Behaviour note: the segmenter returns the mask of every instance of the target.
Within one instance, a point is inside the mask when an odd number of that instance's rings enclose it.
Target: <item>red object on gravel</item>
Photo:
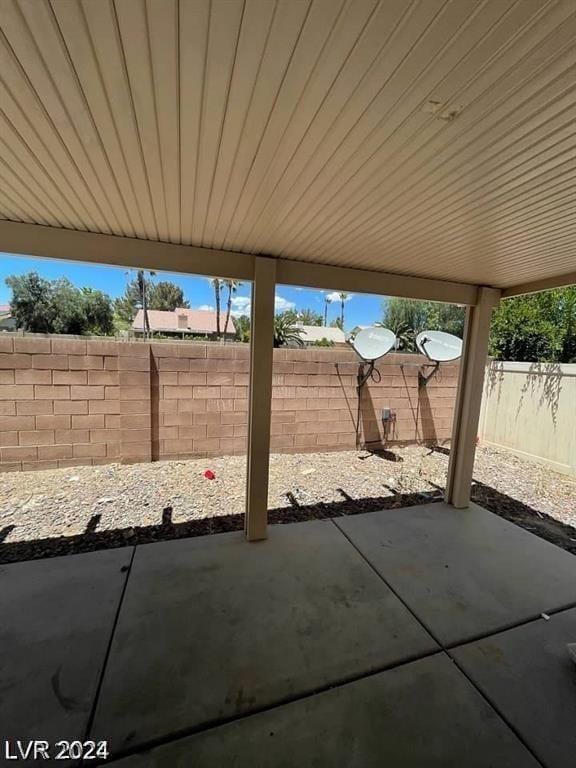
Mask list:
[[[216,477],[215,473],[211,470],[208,469],[203,473],[205,478],[210,480],[214,480]]]

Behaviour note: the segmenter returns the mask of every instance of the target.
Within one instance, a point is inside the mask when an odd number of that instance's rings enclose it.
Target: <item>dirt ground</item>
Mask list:
[[[214,459],[90,467],[3,474],[0,484],[0,563],[164,539],[238,529],[243,526],[246,458],[235,456]],[[272,524],[352,514],[386,508],[396,508],[441,499],[448,462],[448,449],[408,446],[377,453],[351,451],[308,454],[278,454],[271,456],[269,505]],[[576,554],[576,481],[541,466],[524,461],[507,452],[480,446],[477,451],[473,497],[481,505]],[[213,470],[215,479],[204,478],[205,469]]]

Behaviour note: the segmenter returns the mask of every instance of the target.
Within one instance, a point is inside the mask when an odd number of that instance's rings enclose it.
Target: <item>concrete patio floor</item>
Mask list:
[[[108,740],[112,763],[127,768],[142,766],[393,766],[573,768],[576,751],[576,668],[567,655],[565,643],[576,642],[576,557],[474,505],[463,512],[439,503],[320,521],[271,526],[268,541],[248,545],[239,532],[0,566],[0,691],[0,720],[3,739],[101,739]]]

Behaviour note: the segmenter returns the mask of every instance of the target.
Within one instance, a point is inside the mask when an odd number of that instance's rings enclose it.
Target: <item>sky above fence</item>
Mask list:
[[[135,277],[135,270],[125,270],[121,268],[18,256],[2,253],[0,257],[0,305],[9,304],[11,293],[5,282],[6,277],[35,271],[48,280],[66,276],[76,287],[88,287],[102,291],[114,298],[123,294],[127,283]],[[340,301],[337,293],[329,290],[322,291],[292,286],[278,286],[276,297],[276,311],[280,312],[290,309],[311,309],[323,315],[326,295],[333,300],[328,307],[328,324],[340,316]],[[369,325],[382,319],[384,297],[350,293],[345,304],[345,328],[350,329],[358,325]],[[214,308],[215,299],[213,286],[207,278],[159,272],[155,280],[169,280],[181,286],[192,308]],[[242,284],[233,299],[233,314],[250,314],[250,284]]]

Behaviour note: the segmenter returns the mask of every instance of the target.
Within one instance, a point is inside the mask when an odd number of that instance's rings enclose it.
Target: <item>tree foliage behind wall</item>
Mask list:
[[[493,314],[490,338],[489,354],[497,360],[532,362],[550,362],[563,363],[576,362],[576,285],[540,293],[503,300]],[[402,350],[416,352],[415,337],[420,331],[427,329],[443,330],[463,338],[465,309],[455,305],[395,298],[390,298],[385,304],[382,324],[392,330],[402,342]]]
[[[424,330],[430,329],[446,331],[462,338],[464,329],[465,313],[464,308],[451,304],[444,304],[428,301],[418,301],[400,298],[390,298],[385,302],[382,324],[394,332],[401,342],[401,347],[403,351],[413,352],[417,351],[415,340],[417,334]]]
[[[494,312],[491,329],[490,344],[490,355],[499,360],[534,362],[576,363],[576,285],[540,293],[503,300]]]
[[[35,271],[21,276],[11,276],[6,279],[7,285],[12,289],[11,310],[17,328],[30,332],[87,335],[110,335],[114,329],[114,320],[111,302],[108,296],[100,291],[84,288],[78,290],[66,277],[51,281],[40,277]]]
[[[176,284],[169,281],[158,281],[160,282],[151,284],[149,292],[149,308],[153,310],[172,311],[178,308],[189,308],[189,303],[185,300],[182,288]]]
[[[236,340],[241,342],[248,343],[250,340],[250,318],[246,315],[242,315],[235,318],[234,322],[235,326],[236,336],[235,335]]]
[[[147,295],[147,305],[150,310],[172,311],[178,308],[189,308],[189,303],[185,300],[182,288],[174,283],[167,281],[154,282],[149,278],[145,278],[145,284]],[[114,301],[114,309],[116,316],[129,328],[142,301],[141,291],[137,278],[127,284],[124,295]]]
[[[323,326],[323,318],[322,314],[310,308],[305,308],[297,311],[297,321],[303,325],[316,326]]]

